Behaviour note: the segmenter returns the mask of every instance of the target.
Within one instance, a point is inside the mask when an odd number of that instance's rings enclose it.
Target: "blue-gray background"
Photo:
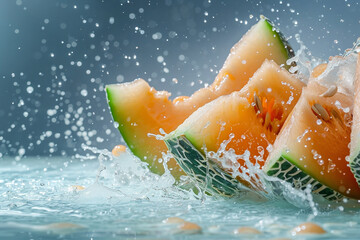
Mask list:
[[[174,97],[180,94],[190,94],[207,83],[211,83],[226,57],[232,45],[257,21],[261,13],[272,20],[290,40],[296,51],[299,47],[294,39],[295,33],[300,33],[301,39],[314,55],[326,59],[331,55],[339,54],[351,46],[360,34],[360,7],[358,1],[345,0],[301,1],[229,1],[201,0],[197,1],[171,0],[150,1],[92,0],[71,1],[63,0],[1,0],[0,8],[0,158],[8,155],[24,157],[32,155],[71,155],[81,152],[81,144],[85,143],[96,147],[110,149],[121,141],[121,136],[114,127],[108,109],[103,89],[106,84],[129,81],[140,77],[149,81],[156,89],[172,91]]]

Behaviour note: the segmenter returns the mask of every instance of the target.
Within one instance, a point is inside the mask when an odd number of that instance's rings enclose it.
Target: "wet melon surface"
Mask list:
[[[253,164],[264,165],[264,160],[268,155],[268,146],[274,142],[278,133],[300,96],[304,84],[273,62],[265,61],[261,68],[257,71],[248,83],[242,90],[219,98],[200,108],[173,132],[166,137],[165,141],[171,153],[187,173],[203,185],[210,173],[210,179],[222,174],[225,178],[223,182],[225,186],[230,186],[235,190],[237,183],[232,180],[230,169],[224,169],[223,164],[206,157],[205,151],[217,152],[225,141],[229,140],[225,150],[233,149],[236,154],[243,154],[246,150],[251,153],[250,160]],[[217,192],[222,191],[224,195],[232,195],[232,192],[227,192],[223,189],[219,189],[210,183],[209,188]],[[245,164],[244,160],[238,158],[239,172]],[[243,179],[238,179],[243,184],[248,185]]]
[[[304,90],[300,98],[293,111],[285,123],[274,145],[274,150],[269,156],[263,169],[268,175],[277,177],[290,183],[296,188],[304,189],[309,185],[313,193],[318,194],[329,200],[339,200],[344,196],[360,199],[360,189],[348,165],[346,158],[349,154],[349,149],[352,115],[351,109],[352,103],[352,97],[338,92],[331,96],[327,97],[319,96],[329,90],[315,82],[311,82]]]
[[[349,160],[350,167],[359,185],[360,185],[360,54],[359,52],[357,62],[357,66],[355,80],[355,95],[354,99],[353,118],[350,149],[350,162]]]
[[[207,103],[219,97],[241,89],[248,81],[248,80],[261,65],[265,59],[272,59],[278,64],[285,64],[287,59],[293,55],[292,49],[288,45],[286,41],[267,19],[262,17],[260,21],[250,29],[244,37],[232,48],[230,53],[216,79],[211,86],[199,90],[190,97],[179,97],[171,101],[169,98],[171,94],[164,91],[159,92],[149,86],[147,82],[141,79],[136,80],[130,83],[108,85],[106,89],[108,101],[114,121],[118,123],[118,128],[125,141],[133,153],[143,161],[147,162],[151,171],[160,174],[164,172],[163,164],[160,160],[163,152],[167,152],[166,146],[163,142],[148,134],[160,134],[160,128],[168,133],[174,130],[192,113],[197,109]],[[178,165],[175,160],[171,159],[168,163],[168,167],[175,178],[179,178],[179,176],[184,174]]]

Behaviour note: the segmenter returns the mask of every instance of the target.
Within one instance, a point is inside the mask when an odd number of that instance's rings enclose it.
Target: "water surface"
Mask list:
[[[355,239],[360,230],[360,209],[336,207],[331,210],[319,210],[316,217],[310,209],[300,209],[283,200],[266,200],[248,196],[230,199],[221,199],[207,196],[201,200],[193,194],[171,186],[171,179],[161,178],[150,173],[128,155],[117,160],[123,163],[120,168],[114,162],[106,161],[101,168],[98,159],[75,161],[69,158],[35,158],[20,162],[10,158],[4,159],[0,168],[1,175],[0,186],[1,201],[0,206],[0,239],[157,239],[249,239],[269,239],[277,237],[287,237],[292,239],[291,230],[300,223],[311,221],[320,225],[329,233],[319,236],[296,237],[295,239],[329,238]],[[179,230],[179,224],[166,224],[162,221],[169,217],[178,217],[197,224],[202,227],[202,233],[192,234]],[[243,226],[254,227],[263,233],[260,235],[235,235],[234,230]],[[80,185],[86,189],[80,191]]]

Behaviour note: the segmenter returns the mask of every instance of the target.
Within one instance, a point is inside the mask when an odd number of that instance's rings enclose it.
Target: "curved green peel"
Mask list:
[[[204,189],[211,194],[219,195],[224,196],[232,196],[237,194],[241,192],[241,184],[237,180],[233,178],[227,173],[217,166],[217,164],[210,159],[206,157],[196,149],[184,135],[182,135],[174,138],[166,139],[165,142],[168,148],[178,163],[184,171],[199,187]]]

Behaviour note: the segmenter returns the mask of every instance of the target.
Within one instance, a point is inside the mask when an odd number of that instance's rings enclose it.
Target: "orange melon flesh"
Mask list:
[[[274,142],[279,131],[285,120],[295,105],[301,93],[304,84],[272,61],[265,61],[261,67],[254,75],[245,87],[241,90],[226,96],[223,96],[200,108],[195,112],[182,124],[172,133],[168,135],[165,141],[172,141],[183,136],[191,143],[193,147],[205,155],[205,151],[212,151],[216,152],[224,141],[229,139],[230,134],[234,136],[227,145],[226,149],[233,149],[236,154],[243,154],[246,150],[250,150],[250,161],[255,164],[264,165],[264,160],[268,155],[268,146]],[[261,102],[262,110],[257,107],[254,95],[258,96]],[[239,159],[240,166],[244,166],[243,160]],[[185,161],[178,156],[174,156],[180,161]],[[269,121],[265,120],[268,114]],[[177,151],[170,149],[172,153]]]
[[[291,114],[286,121],[274,145],[274,150],[269,156],[263,169],[268,175],[277,177],[292,183],[294,187],[305,189],[308,184],[310,184],[314,193],[319,194],[328,199],[333,200],[340,200],[342,195],[352,198],[360,199],[360,189],[348,165],[346,158],[349,154],[350,133],[352,98],[342,93],[337,93],[331,97],[319,97],[328,89],[315,82],[311,82],[303,92],[300,99]],[[326,111],[329,117],[327,120],[318,115],[312,108],[315,103],[320,104]]]
[[[318,65],[313,69],[313,70],[311,74],[312,79],[313,78],[316,78],[320,76],[326,69],[327,67],[327,63],[323,63]]]
[[[172,101],[169,99],[170,93],[163,91],[159,92],[152,88],[143,79],[138,79],[130,83],[108,85],[106,89],[109,106],[115,122],[119,124],[119,129],[130,150],[138,157],[149,164],[149,169],[154,172],[160,174],[164,172],[163,164],[158,159],[162,157],[162,153],[167,151],[165,144],[149,134],[160,134],[160,128],[168,133],[172,131],[188,117],[192,113],[198,108],[220,96],[239,90],[246,84],[248,80],[261,65],[265,59],[272,59],[278,64],[285,64],[287,59],[293,55],[292,49],[287,44],[286,40],[276,31],[268,20],[262,17],[260,21],[250,29],[247,33],[232,49],[222,69],[219,73],[215,81],[211,86],[199,90],[190,97],[183,97],[177,98]],[[168,167],[175,178],[179,178],[180,175],[184,174],[181,169],[172,158],[168,163]]]

